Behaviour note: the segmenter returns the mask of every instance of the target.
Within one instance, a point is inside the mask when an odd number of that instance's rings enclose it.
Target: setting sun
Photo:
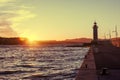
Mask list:
[[[23,38],[27,38],[26,44],[32,45],[36,45],[38,43],[34,42],[37,40],[37,37],[33,35],[23,34],[25,35],[21,35],[21,37],[25,37],[20,39],[23,40],[25,39]]]
[[[25,34],[26,33],[22,34],[19,36],[27,38],[30,42],[32,42],[36,40],[37,40],[37,36],[35,35],[29,34],[27,33]]]
[[[31,42],[33,42],[37,39],[33,36],[28,36],[27,39]]]
[[[29,36],[25,37],[28,39],[28,44],[32,45],[36,45],[36,41],[35,43],[36,39],[36,37],[34,36]]]

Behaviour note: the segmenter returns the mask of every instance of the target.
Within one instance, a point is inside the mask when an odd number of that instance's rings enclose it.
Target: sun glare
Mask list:
[[[36,42],[36,37],[34,36],[29,36],[28,38],[27,36],[28,42],[28,44],[33,45],[37,44],[36,43],[35,40]]]
[[[28,45],[37,45],[36,40],[37,40],[36,36],[30,35],[29,36],[24,36],[25,38],[27,38],[26,44],[28,44]],[[21,40],[23,39],[21,38]],[[22,36],[22,37],[24,37]]]
[[[35,39],[31,37],[27,37],[27,38],[29,41],[30,42],[34,42],[35,40]]]

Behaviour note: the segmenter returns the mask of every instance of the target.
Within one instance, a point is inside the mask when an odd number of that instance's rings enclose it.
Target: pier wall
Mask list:
[[[80,68],[75,80],[99,80],[97,79],[96,70],[95,62],[93,52],[92,46],[89,50],[87,56],[86,54],[82,65]]]

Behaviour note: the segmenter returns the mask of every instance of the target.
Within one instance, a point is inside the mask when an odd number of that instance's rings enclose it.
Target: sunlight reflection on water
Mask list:
[[[0,64],[1,62],[0,69],[0,80],[2,79],[5,80],[20,80],[18,79],[25,80],[58,80],[56,79],[63,80],[74,80],[74,79],[83,60],[84,56],[87,52],[89,48],[73,47],[38,47],[40,46],[35,47],[17,46],[0,46]]]

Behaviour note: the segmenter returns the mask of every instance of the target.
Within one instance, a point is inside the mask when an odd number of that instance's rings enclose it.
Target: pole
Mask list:
[[[111,41],[111,31],[109,31],[109,37]]]
[[[116,38],[117,41],[118,34],[117,29],[117,25],[115,28]]]
[[[106,34],[104,32],[104,38],[106,41]]]
[[[117,36],[118,38],[117,26],[115,26],[115,30],[116,40],[116,44],[118,47],[118,41]]]

